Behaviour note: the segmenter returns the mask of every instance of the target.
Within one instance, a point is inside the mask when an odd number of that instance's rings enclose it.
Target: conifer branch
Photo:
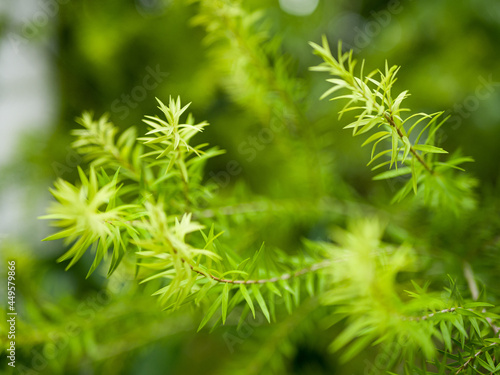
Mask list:
[[[220,283],[239,284],[258,284],[275,283],[281,280],[288,280],[292,278],[298,277],[308,273],[314,272],[329,266],[331,263],[331,261],[324,261],[302,269],[293,273],[286,273],[279,276],[267,279],[243,280],[233,280],[221,278],[215,276],[197,269],[192,265],[188,264],[193,271]]]
[[[412,280],[414,290],[405,290],[408,274],[419,276],[417,253],[406,240],[410,231],[391,224],[391,232],[385,234],[383,221],[395,217],[371,206],[319,195],[317,200],[285,202],[282,206],[295,213],[310,210],[335,213],[334,223],[349,218],[347,227],[329,231],[330,223],[321,227],[328,239],[320,241],[304,240],[305,253],[296,255],[263,245],[255,252],[235,250],[238,238],[232,240],[221,236],[229,220],[221,215],[241,215],[274,210],[278,205],[265,201],[218,207],[197,205],[194,192],[212,192],[212,186],[204,181],[203,167],[206,160],[223,152],[195,142],[195,138],[209,123],[196,123],[191,115],[184,116],[190,104],[182,106],[180,99],[170,98],[167,105],[158,100],[161,116],[145,116],[148,132],[138,139],[133,129],[126,130],[116,139],[119,130],[103,116],[97,121],[85,113],[80,121],[84,128],[72,132],[77,138],[72,145],[90,161],[89,169],[78,168],[80,183],[73,184],[59,179],[51,190],[56,200],[45,217],[62,229],[45,240],[64,239],[69,249],[59,260],[68,260],[70,268],[88,251],[95,255],[88,276],[111,254],[108,276],[114,272],[125,256],[134,258],[137,279],[154,286],[163,310],[174,310],[186,305],[207,307],[198,330],[208,325],[226,324],[229,314],[243,305],[240,323],[259,308],[267,321],[280,323],[262,358],[264,363],[277,345],[302,318],[303,314],[320,308],[327,325],[343,321],[344,326],[332,341],[331,349],[342,352],[341,360],[349,361],[370,345],[383,345],[404,339],[406,344],[402,354],[394,354],[395,361],[416,357],[435,361],[444,352],[440,373],[450,369],[458,374],[470,368],[476,359],[486,368],[482,356],[492,363],[488,350],[500,341],[486,337],[492,330],[497,337],[500,329],[494,322],[499,316],[485,310],[495,306],[479,301],[479,292],[472,268],[465,262],[463,271],[473,299],[461,297],[453,281],[448,299]],[[333,84],[324,97],[345,89],[346,94],[332,99],[349,99],[339,115],[358,110],[354,121],[346,126],[356,136],[381,128],[364,142],[373,146],[369,164],[378,160],[373,169],[390,168],[373,178],[383,179],[407,176],[408,180],[394,198],[400,200],[413,191],[424,196],[430,204],[460,210],[473,207],[474,179],[453,171],[472,159],[455,155],[442,163],[435,157],[447,152],[436,145],[437,132],[444,123],[440,113],[402,116],[402,103],[409,94],[405,90],[394,98],[392,92],[399,67],[387,67],[383,70],[363,76],[364,61],[358,76],[354,74],[355,62],[351,52],[343,53],[340,44],[338,57],[334,59],[325,38],[322,46],[312,43],[314,50],[325,62],[312,70],[329,72],[335,78],[327,80]],[[276,115],[284,123],[290,116],[299,123],[307,119],[300,107],[286,69],[287,64],[263,37],[250,32],[258,17],[252,14],[253,21],[242,24],[241,19],[251,17],[236,4],[226,0],[216,2],[201,0],[204,10],[198,20],[210,29],[215,40],[229,30],[229,39],[242,51],[238,58],[245,66],[241,75],[248,79],[240,87],[254,81],[258,86],[232,94],[246,106],[245,99],[251,98],[266,120]],[[280,298],[289,314],[303,301],[304,291],[310,296],[295,315],[281,320],[276,299]],[[495,341],[477,352],[477,343],[485,341]],[[314,144],[314,132],[307,126],[304,130]],[[253,64],[261,70],[255,77],[248,68]],[[363,219],[350,220],[359,210],[364,213]],[[382,152],[376,151],[384,141],[389,143]],[[219,18],[209,17],[215,11],[222,11]],[[316,159],[312,153],[309,163],[316,166]],[[307,172],[312,176],[317,172],[310,167]],[[438,353],[436,341],[444,344]],[[280,107],[277,115],[273,113],[274,106]],[[265,40],[266,48],[258,45]],[[377,215],[368,217],[368,211]]]
[[[132,150],[132,146],[131,141],[135,142],[135,128],[129,128],[116,142],[115,138],[117,130],[109,120],[107,114],[95,121],[91,112],[84,112],[81,117],[76,120],[84,129],[75,129],[70,133],[78,138],[72,143],[72,147],[80,153],[86,156],[94,167],[100,167],[114,164],[123,168],[128,172],[133,179],[139,180],[140,176],[137,167],[132,164],[127,158],[130,154]]]
[[[354,74],[357,61],[353,59],[353,51],[343,52],[339,41],[337,58],[333,57],[327,39],[323,37],[322,46],[311,42],[314,52],[325,61],[321,64],[310,69],[314,71],[327,72],[335,78],[327,79],[333,86],[325,92],[321,98],[330,96],[340,91],[347,92],[343,95],[335,96],[331,100],[347,99],[347,103],[339,113],[339,119],[347,112],[355,111],[355,120],[343,128],[352,130],[354,136],[363,135],[377,128],[382,130],[370,135],[362,145],[373,144],[369,165],[378,162],[371,170],[389,166],[389,169],[374,176],[375,180],[389,179],[404,176],[409,176],[405,184],[393,197],[393,202],[400,201],[412,191],[416,194],[422,189],[425,203],[434,206],[451,206],[457,215],[461,209],[470,208],[470,199],[464,201],[463,197],[472,195],[472,187],[476,184],[471,177],[453,174],[456,169],[463,171],[458,165],[474,160],[454,154],[447,162],[438,161],[437,156],[449,153],[435,144],[438,132],[448,118],[441,119],[443,111],[431,114],[417,113],[403,118],[402,113],[410,110],[401,106],[403,102],[409,95],[407,90],[394,97],[392,95],[399,67],[395,66],[389,67],[386,61],[385,71],[373,71],[364,76],[365,61],[361,63],[359,75]],[[378,146],[384,141],[391,146],[381,151],[377,151]],[[414,141],[412,135],[418,130],[419,131]],[[447,204],[450,200],[454,204]],[[374,78],[378,74],[379,78]]]

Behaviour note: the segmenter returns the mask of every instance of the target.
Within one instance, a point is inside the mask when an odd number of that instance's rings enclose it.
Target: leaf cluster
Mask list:
[[[393,197],[394,202],[402,201],[412,190],[416,195],[419,190],[423,191],[424,201],[431,206],[449,208],[457,212],[464,208],[474,208],[471,189],[476,185],[475,180],[467,176],[457,175],[454,171],[465,171],[459,166],[464,163],[474,161],[469,157],[462,157],[457,153],[446,161],[440,161],[439,155],[449,153],[436,145],[438,137],[448,117],[443,118],[443,112],[429,114],[419,113],[403,115],[411,110],[403,106],[403,102],[409,95],[407,89],[394,96],[393,92],[400,67],[396,66],[389,67],[387,61],[383,71],[375,70],[365,74],[365,61],[363,60],[357,76],[355,73],[357,62],[353,57],[353,51],[344,52],[339,41],[337,58],[333,57],[327,39],[323,37],[322,46],[311,42],[314,52],[325,61],[319,65],[310,69],[314,71],[327,72],[335,77],[326,80],[333,85],[320,98],[324,98],[343,90],[345,94],[335,96],[331,100],[348,100],[339,113],[339,119],[348,112],[355,112],[354,120],[343,128],[352,130],[352,136],[369,135],[362,145],[372,145],[369,164],[373,172],[382,168],[389,169],[374,176],[374,180],[381,180],[409,176],[403,186]]]
[[[325,326],[330,326],[346,320],[346,327],[333,341],[330,346],[333,351],[340,351],[342,361],[349,361],[369,346],[376,345],[397,348],[388,352],[387,369],[396,368],[403,362],[406,373],[435,374],[430,369],[435,366],[442,371],[463,371],[476,358],[487,370],[493,365],[484,366],[483,362],[488,360],[487,352],[494,349],[498,339],[489,336],[498,332],[491,319],[498,319],[498,315],[490,311],[495,306],[489,303],[468,300],[461,295],[454,280],[449,278],[450,287],[439,293],[429,290],[429,281],[422,286],[413,281],[408,286],[398,281],[402,274],[415,272],[418,268],[414,251],[407,246],[395,246],[382,241],[383,227],[378,220],[364,219],[352,222],[348,230],[338,229],[333,234],[334,245],[328,244],[324,245],[338,262],[334,262],[330,269],[332,282],[321,298],[325,305],[334,306],[333,314],[324,319]],[[414,363],[422,362],[422,367]]]
[[[59,179],[51,191],[56,199],[44,219],[53,220],[55,225],[64,229],[45,240],[63,239],[72,247],[58,261],[71,259],[68,268],[74,265],[90,248],[95,257],[88,276],[92,274],[107,254],[112,244],[112,260],[109,268],[108,277],[116,269],[126,252],[133,249],[137,260],[137,276],[144,282],[160,282],[161,287],[155,292],[164,310],[175,310],[187,305],[208,304],[207,312],[198,329],[206,325],[216,313],[223,325],[232,309],[244,303],[241,322],[250,312],[254,318],[259,308],[268,321],[275,320],[275,299],[280,298],[289,312],[298,304],[305,289],[311,296],[318,287],[314,273],[325,266],[319,252],[306,256],[291,257],[278,250],[265,250],[264,245],[250,257],[245,257],[219,242],[222,232],[216,232],[213,222],[209,231],[205,231],[205,225],[194,219],[192,210],[196,211],[198,194],[205,189],[202,183],[202,165],[209,158],[222,152],[215,148],[206,150],[206,144],[192,145],[192,138],[206,126],[207,122],[196,123],[190,114],[184,122],[180,119],[189,105],[182,106],[178,98],[169,100],[168,107],[158,100],[165,119],[155,116],[146,116],[144,122],[151,128],[144,137],[134,139],[135,131],[127,130],[115,140],[118,130],[104,117],[95,122],[88,113],[78,121],[85,127],[73,133],[78,137],[73,146],[91,162],[87,174],[79,167],[80,184],[74,185]],[[298,280],[304,274],[305,285]]]

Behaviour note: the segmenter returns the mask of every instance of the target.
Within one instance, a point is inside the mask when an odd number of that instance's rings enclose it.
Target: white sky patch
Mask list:
[[[282,10],[289,14],[297,16],[307,16],[313,13],[318,6],[319,0],[279,0],[280,6]]]

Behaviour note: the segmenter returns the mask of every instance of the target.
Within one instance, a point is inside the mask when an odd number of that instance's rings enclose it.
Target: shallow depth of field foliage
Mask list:
[[[17,260],[17,368],[14,372],[1,357],[2,374],[344,374],[500,374],[500,167],[498,149],[500,138],[500,6],[493,0],[437,1],[321,1],[310,15],[293,14],[292,7],[314,7],[315,1],[166,0],[125,2],[117,1],[66,2],[37,36],[23,37],[21,24],[1,22],[0,38],[8,43],[34,43],[51,50],[59,99],[58,118],[43,130],[24,135],[15,160],[1,168],[3,191],[30,183],[25,209],[31,219],[19,223],[23,235],[1,235],[1,261]],[[7,348],[3,318],[1,344]]]

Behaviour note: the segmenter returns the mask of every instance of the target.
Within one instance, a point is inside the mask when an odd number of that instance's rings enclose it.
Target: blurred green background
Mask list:
[[[221,193],[229,201],[248,194],[270,198],[302,198],[319,193],[307,184],[307,166],[301,162],[301,151],[289,149],[298,142],[308,142],[296,135],[288,146],[282,146],[281,133],[254,153],[242,152],[240,145],[262,129],[262,119],[233,97],[212,47],[204,42],[207,32],[192,22],[198,8],[197,3],[168,0],[74,0],[3,0],[0,6],[0,221],[0,260],[17,259],[17,307],[19,311],[17,346],[18,371],[24,374],[210,374],[235,373],[232,368],[258,373],[258,364],[280,344],[280,334],[259,324],[249,328],[248,338],[233,337],[234,327],[223,327],[214,332],[195,333],[199,315],[160,313],[150,290],[139,286],[123,270],[108,282],[100,272],[85,280],[89,259],[64,272],[64,265],[55,261],[63,252],[62,244],[40,242],[50,231],[46,223],[37,221],[51,198],[47,189],[58,176],[73,182],[82,159],[69,148],[75,118],[87,109],[98,115],[108,112],[112,121],[122,129],[133,125],[144,131],[141,119],[146,114],[156,114],[155,96],[163,100],[179,94],[198,120],[208,120],[211,126],[199,137],[228,151],[208,164],[207,178],[225,170],[229,161],[236,160],[243,169]],[[322,166],[313,172],[323,177],[319,194],[341,198],[349,197],[376,206],[385,206],[394,192],[392,184],[373,182],[366,166],[368,150],[359,148],[360,141],[341,129],[336,112],[339,107],[318,99],[327,86],[324,75],[307,71],[319,62],[306,42],[317,41],[325,33],[333,46],[339,39],[372,69],[383,67],[384,61],[401,66],[397,90],[410,89],[409,107],[414,111],[431,113],[444,109],[451,117],[442,137],[442,147],[448,150],[461,149],[477,161],[467,169],[480,180],[479,197],[496,202],[499,195],[500,91],[500,2],[493,0],[403,0],[399,1],[357,0],[246,0],[243,5],[248,11],[263,9],[271,35],[281,35],[281,51],[292,60],[290,76],[299,78],[304,91],[302,103],[313,131],[320,140]],[[298,337],[287,364],[290,374],[363,374],[364,363],[340,365],[326,349],[329,337]],[[247,230],[254,241],[265,240],[277,245],[299,247],[298,238],[321,236],[321,227],[308,219],[273,222],[272,218],[266,223],[278,227]],[[315,320],[305,306],[301,319]],[[4,355],[0,366],[7,369]],[[2,309],[5,290],[2,284]]]

